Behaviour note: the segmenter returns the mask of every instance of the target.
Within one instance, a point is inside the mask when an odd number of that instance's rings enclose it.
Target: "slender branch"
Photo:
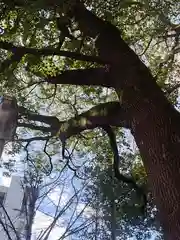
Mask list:
[[[3,229],[6,234],[8,238],[8,240],[13,240],[10,235],[9,230],[7,227],[7,223],[5,227],[5,224],[0,217],[0,223],[3,228]]]
[[[52,229],[56,224],[61,215],[70,207],[75,197],[81,192],[84,187],[84,186],[80,189],[73,195],[59,212],[60,213],[57,213],[54,217],[53,221],[51,223],[45,230],[41,235],[42,236],[38,236],[38,239],[40,240],[45,239],[47,240],[48,237],[50,232]]]
[[[100,58],[96,56],[89,56],[81,54],[76,52],[64,51],[56,49],[48,48],[37,49],[35,48],[29,48],[20,46],[16,46],[11,43],[6,42],[4,41],[0,41],[0,48],[11,51],[12,52],[15,54],[17,53],[15,52],[21,52],[22,56],[24,54],[30,54],[39,56],[40,55],[44,56],[55,55],[62,56],[75,59],[76,60],[84,61],[89,62],[93,62],[101,64],[105,64],[108,63],[104,61]]]
[[[150,39],[151,40],[149,40],[147,45],[143,51],[141,51],[143,52],[138,55],[141,56],[145,54],[150,46],[153,39],[152,35]]]
[[[17,240],[20,240],[19,235],[19,234],[16,229],[7,211],[5,207],[1,202],[0,204],[1,208],[2,208],[4,213],[8,220],[10,224],[10,226],[15,234]]]
[[[125,175],[121,174],[119,169],[120,165],[120,157],[118,151],[117,143],[116,140],[116,136],[114,132],[110,126],[103,126],[104,131],[106,132],[109,138],[110,145],[113,152],[114,158],[114,162],[113,164],[115,176],[118,180],[123,182],[127,184],[132,187],[133,187],[137,194],[143,198],[143,205],[141,206],[142,210],[142,213],[144,213],[145,207],[146,209],[147,201],[146,195],[144,192],[141,186],[138,185],[135,180],[131,177],[123,176]]]
[[[48,154],[46,147],[47,149],[47,145],[49,140],[50,139],[46,140],[46,142],[44,146],[44,152],[47,156],[49,161],[50,169],[47,171],[46,169],[46,174],[48,177],[51,173],[53,169],[52,158],[49,153]]]
[[[170,94],[179,88],[180,88],[180,83],[175,84],[174,86],[172,86],[165,88],[166,93],[169,94]]]
[[[27,144],[31,143],[33,141],[46,141],[50,139],[50,136],[47,136],[43,137],[34,137],[26,139],[18,139],[14,141],[21,142],[27,142]]]

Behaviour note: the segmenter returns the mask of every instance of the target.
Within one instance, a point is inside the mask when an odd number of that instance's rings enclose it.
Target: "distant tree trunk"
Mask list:
[[[161,222],[163,226],[165,234],[165,238],[169,240],[175,240],[180,239],[180,115],[168,101],[154,79],[147,67],[141,62],[137,56],[122,39],[118,30],[113,25],[101,20],[89,11],[81,4],[77,4],[71,12],[79,24],[81,30],[84,34],[94,38],[97,37],[96,44],[99,55],[103,60],[108,62],[108,70],[111,75],[111,81],[115,88],[120,100],[121,106],[125,115],[126,125],[128,125],[132,133],[139,148],[147,172],[149,183],[153,193],[158,208],[160,212]]]
[[[13,139],[16,129],[17,125],[18,113],[18,109],[17,102],[15,98],[7,97],[0,96],[0,159],[1,157],[4,149],[5,143],[5,141],[10,141]]]
[[[111,203],[111,207],[110,205],[111,209],[111,224],[110,222],[111,228],[111,240],[116,240],[116,205],[115,201],[114,186],[114,181],[112,181],[112,190]],[[112,166],[112,171],[113,171],[113,167]],[[112,172],[112,177],[113,175],[113,174]]]
[[[96,240],[98,240],[98,236],[99,238],[98,234],[99,220],[99,210],[97,207],[95,210],[95,215],[96,213],[95,218],[95,237],[94,235],[95,239]]]
[[[111,204],[111,240],[116,240],[116,208],[115,201],[116,200],[112,199]]]
[[[5,144],[5,140],[1,139],[0,140],[0,161],[1,159],[4,148]]]
[[[25,212],[26,216],[26,220],[25,233],[25,239],[27,240],[31,240],[32,234],[32,227],[35,214],[35,205],[38,198],[39,192],[37,187],[31,186],[26,188],[26,202],[24,207],[26,208]]]

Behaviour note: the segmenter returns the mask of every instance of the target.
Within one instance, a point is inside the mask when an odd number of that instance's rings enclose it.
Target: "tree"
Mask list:
[[[28,71],[32,74],[38,75],[38,79],[30,84],[30,86],[38,84],[39,78],[43,78],[42,82],[55,85],[55,93],[59,84],[66,84],[84,86],[97,86],[109,88],[113,88],[118,96],[118,100],[110,102],[104,102],[93,107],[89,110],[80,114],[76,111],[73,118],[71,115],[69,120],[60,121],[55,117],[41,115],[33,113],[22,107],[20,109],[21,117],[25,116],[29,120],[43,123],[49,126],[31,124],[22,121],[19,126],[29,127],[35,130],[39,130],[45,133],[50,132],[49,136],[38,136],[34,140],[46,140],[53,136],[58,136],[62,143],[62,151],[65,158],[65,144],[68,138],[79,134],[86,129],[102,128],[107,132],[114,155],[115,169],[116,176],[120,179],[132,185],[137,191],[138,187],[137,184],[131,180],[123,177],[118,170],[119,158],[115,138],[111,127],[121,127],[130,129],[138,147],[147,173],[148,181],[160,213],[160,217],[166,239],[179,239],[180,233],[180,209],[179,205],[180,195],[180,188],[178,183],[180,163],[179,158],[179,139],[180,135],[179,120],[179,114],[167,98],[161,88],[157,83],[156,78],[150,70],[139,58],[123,39],[122,33],[112,24],[108,21],[98,17],[88,8],[94,9],[94,3],[90,1],[86,2],[88,9],[82,3],[77,0],[72,2],[68,1],[60,3],[56,1],[37,1],[37,3],[29,2],[30,6],[37,11],[26,16],[33,16],[33,19],[29,19],[29,27],[33,22],[34,26],[38,24],[37,18],[43,19],[47,37],[49,30],[55,26],[51,23],[47,28],[46,22],[58,12],[60,17],[65,16],[66,20],[75,21],[78,25],[78,29],[81,33],[80,37],[82,41],[86,37],[87,45],[91,43],[93,38],[94,48],[91,52],[97,53],[96,56],[79,53],[81,49],[81,43],[77,48],[77,52],[59,50],[57,46],[57,41],[48,48],[45,41],[44,48],[40,48],[37,41],[32,34],[30,40],[27,35],[23,35],[23,41],[30,46],[15,45],[14,43],[6,41],[7,35],[0,43],[0,47],[11,52],[10,57],[5,59],[2,63],[2,72],[5,72],[8,66],[12,71],[20,62],[19,69]],[[173,68],[174,60],[179,51],[178,43],[179,39],[179,24],[171,22],[171,15],[169,17],[167,9],[162,3],[161,9],[156,2],[148,4],[146,0],[143,3],[125,2],[127,9],[132,5],[148,9],[152,14],[157,14],[157,7],[159,7],[158,21],[169,27],[165,32],[165,40],[170,39],[171,50],[169,56],[159,65],[160,77],[170,74],[167,71],[164,75],[163,71],[166,66]],[[55,55],[73,58],[79,61],[87,61],[83,68],[76,64],[72,65],[65,60],[64,69],[58,73],[56,63],[47,60],[49,55]],[[28,12],[30,8],[25,6],[25,1],[12,1],[2,2],[3,9],[11,11],[14,6],[17,12],[24,9]],[[11,14],[11,19],[15,19],[12,30],[17,32],[17,25],[22,29],[23,23],[16,16],[20,14],[16,12],[15,17]],[[13,89],[14,82],[10,81],[10,77],[8,77],[6,83],[10,89]],[[167,4],[171,14],[173,9],[173,5],[171,2]],[[46,69],[41,65],[42,57],[43,56],[46,63]],[[78,39],[77,27],[74,31],[74,36]],[[65,36],[68,34],[61,29],[58,30]],[[67,30],[69,22],[67,21],[65,29]],[[173,88],[169,88],[166,92],[171,92]],[[68,49],[67,42],[63,46]],[[70,106],[76,110],[75,104]],[[14,71],[17,78],[19,73]],[[14,34],[14,39],[19,39]],[[144,61],[148,63],[148,61],[145,57]],[[49,90],[42,88],[44,92]],[[89,63],[94,62],[92,67]],[[42,35],[41,30],[38,35]],[[172,31],[174,35],[168,33]],[[152,22],[145,19],[148,23]],[[68,69],[72,66],[73,70]],[[140,44],[138,51],[142,45]],[[153,59],[149,58],[149,62]]]
[[[69,181],[73,182],[73,178],[71,175],[67,177],[67,172],[69,169],[62,168],[62,171],[54,171],[51,178],[47,178],[38,167],[32,166],[29,161],[27,163],[23,173],[24,176],[12,178],[12,183],[10,196],[12,196],[13,187],[15,182],[16,188],[20,193],[17,197],[19,201],[17,201],[14,206],[13,203],[10,204],[6,196],[2,195],[4,200],[0,202],[1,212],[0,226],[1,232],[1,236],[8,240],[29,240],[33,239],[42,240],[46,240],[52,237],[58,239],[68,239],[72,236],[76,236],[82,229],[85,230],[91,224],[91,220],[85,219],[83,215],[88,205],[84,205],[82,209],[78,209],[78,205],[82,202],[82,193],[87,183],[84,180],[84,185],[75,187],[74,190],[67,194],[67,182],[70,189]],[[57,230],[56,234],[53,233]],[[46,181],[43,181],[45,177]],[[56,198],[52,196],[57,196]]]
[[[155,207],[150,205],[146,206],[146,211],[144,211],[144,202],[141,195],[140,197],[136,191],[126,184],[117,180],[114,176],[113,171],[113,165],[106,166],[104,170],[98,166],[96,169],[90,171],[94,177],[92,177],[91,183],[85,190],[85,201],[89,202],[89,206],[94,210],[91,217],[96,220],[93,225],[91,229],[91,236],[89,231],[87,235],[83,234],[82,240],[85,236],[87,240],[88,239],[93,239],[93,237],[99,239],[127,239],[131,237],[136,237],[136,239],[148,239],[156,235],[160,230],[158,225],[154,218],[155,212],[153,209]],[[98,158],[98,162],[102,162]]]

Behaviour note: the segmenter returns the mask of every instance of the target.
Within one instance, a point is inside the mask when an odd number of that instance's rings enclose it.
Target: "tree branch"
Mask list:
[[[180,83],[175,84],[174,86],[170,86],[165,88],[165,92],[168,94],[170,94],[179,88],[180,88]]]
[[[28,120],[42,122],[40,123],[44,123],[46,124],[51,126],[49,127],[55,128],[59,126],[59,122],[58,118],[57,118],[54,116],[48,116],[42,115],[29,111],[27,111],[29,110],[21,106],[19,108],[20,117],[23,116],[25,116]],[[19,122],[19,126],[22,126],[26,124],[24,123],[20,124]],[[31,125],[27,126],[27,127],[31,127],[29,126]],[[40,130],[38,129],[36,128],[36,130]]]
[[[127,184],[132,187],[136,191],[137,195],[143,198],[143,203],[141,207],[142,211],[143,214],[147,205],[147,200],[146,195],[143,190],[142,187],[137,184],[135,180],[131,177],[123,176],[125,175],[121,174],[119,169],[120,165],[120,157],[118,151],[117,143],[116,140],[116,136],[111,127],[109,126],[104,126],[102,127],[107,134],[109,138],[110,145],[114,156],[114,162],[113,164],[115,177],[120,181],[121,181]]]
[[[3,219],[0,219],[0,223],[3,228],[3,229],[6,234],[8,238],[8,240],[13,240],[10,235],[9,230],[7,227],[7,223],[6,225],[2,220]]]
[[[81,114],[70,119],[66,121],[60,122],[57,117],[51,116],[39,115],[35,113],[29,112],[25,107],[19,107],[20,111],[28,120],[37,121],[48,125],[51,127],[37,126],[32,124],[22,123],[17,124],[23,127],[27,127],[32,129],[39,130],[45,132],[51,132],[52,135],[58,136],[61,140],[63,142],[70,137],[79,133],[87,129],[91,129],[108,125],[129,128],[130,126],[130,121],[128,121],[127,112],[121,108],[120,103],[115,101],[113,102],[109,102],[100,104]]]
[[[77,22],[82,33],[86,36],[92,37],[92,38],[96,39],[95,43],[98,53],[100,57],[104,62],[108,63],[112,78],[112,81],[117,84],[116,88],[122,88],[122,84],[133,84],[141,79],[144,80],[144,76],[149,76],[152,80],[152,76],[149,70],[134,52],[122,38],[121,33],[118,28],[117,28],[109,22],[103,20],[99,18],[85,7],[79,0],[74,0],[75,4],[71,8],[71,10],[66,14],[70,17],[74,17]],[[121,75],[121,81],[118,80]]]
[[[113,83],[111,80],[110,73],[105,69],[107,68],[90,68],[88,69],[84,69],[70,70],[64,71],[60,74],[54,77],[51,77],[45,78],[45,81],[49,83],[56,84],[62,84],[81,85],[86,85],[90,86],[90,85],[94,86],[113,87]]]
[[[52,137],[48,136],[44,136],[46,137],[34,137],[26,139],[18,139],[14,141],[19,142],[24,142],[31,143],[33,141],[46,141],[50,139]]]
[[[14,63],[19,63],[21,60],[24,54],[20,51],[15,52],[17,53],[12,54],[12,56],[4,61],[0,64],[0,71],[3,72],[7,69]]]
[[[89,62],[94,62],[100,64],[105,64],[107,63],[100,58],[96,56],[89,56],[74,52],[58,50],[59,49],[45,48],[39,49],[23,47],[21,46],[16,46],[11,43],[6,42],[4,41],[0,41],[0,48],[11,51],[12,53],[18,55],[15,53],[20,52],[21,52],[22,56],[24,54],[30,54],[39,56],[40,55],[44,56],[55,55],[62,56],[70,58],[77,60]]]
[[[20,123],[19,121],[18,126],[19,127],[23,127],[28,128],[34,130],[40,131],[44,133],[47,133],[52,131],[52,129],[53,128],[49,127],[40,126],[28,123]]]
[[[70,137],[74,135],[78,134],[83,131],[89,129],[94,129],[94,128],[109,125],[122,127],[129,128],[129,124],[127,120],[126,112],[121,109],[120,104],[119,102],[109,102],[107,103],[99,104],[99,105],[92,108],[89,111],[85,112],[78,116],[60,124],[59,130],[57,134],[63,143]]]

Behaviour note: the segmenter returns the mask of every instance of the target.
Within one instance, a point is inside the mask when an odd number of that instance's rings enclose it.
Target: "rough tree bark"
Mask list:
[[[180,115],[168,101],[161,90],[156,83],[148,68],[141,62],[137,56],[122,39],[119,31],[113,25],[98,18],[84,7],[83,4],[77,3],[71,9],[69,15],[74,17],[79,24],[80,29],[84,34],[97,39],[96,46],[100,58],[104,61],[108,62],[108,72],[110,75],[111,84],[115,89],[119,97],[121,106],[119,106],[123,112],[123,120],[126,126],[130,127],[132,133],[139,148],[148,176],[149,183],[151,188],[160,213],[161,222],[165,233],[165,239],[180,239],[180,187],[179,183],[180,173],[180,155],[179,151],[180,145]],[[119,116],[119,121],[122,122],[121,116]]]

